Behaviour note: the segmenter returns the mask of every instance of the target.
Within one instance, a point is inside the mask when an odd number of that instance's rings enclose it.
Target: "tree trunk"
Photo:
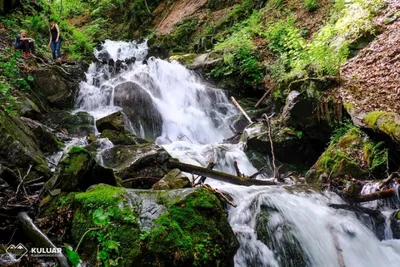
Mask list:
[[[252,179],[252,180],[243,177],[239,177],[229,174],[193,165],[183,163],[176,161],[168,161],[168,167],[172,169],[177,168],[184,172],[188,172],[193,174],[207,177],[224,182],[239,185],[249,186],[256,185],[260,186],[271,185],[276,185],[277,183],[273,181],[261,180]]]
[[[395,196],[395,190],[393,189],[387,189],[389,190],[384,190],[372,193],[371,194],[361,195],[353,201],[357,203],[359,203],[371,201],[388,198]]]

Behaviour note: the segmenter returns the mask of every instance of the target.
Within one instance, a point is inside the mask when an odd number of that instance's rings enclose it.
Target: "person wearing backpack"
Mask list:
[[[19,36],[19,33],[16,37],[16,39],[14,45],[16,49],[22,49],[23,51],[23,56],[30,56],[35,54],[35,49],[34,44],[35,40],[32,38],[28,37],[26,32],[24,31],[23,30]]]

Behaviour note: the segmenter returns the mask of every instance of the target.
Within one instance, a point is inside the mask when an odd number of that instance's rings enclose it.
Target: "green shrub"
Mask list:
[[[305,0],[304,3],[305,8],[306,8],[310,11],[315,11],[317,9],[318,1],[319,0]]]

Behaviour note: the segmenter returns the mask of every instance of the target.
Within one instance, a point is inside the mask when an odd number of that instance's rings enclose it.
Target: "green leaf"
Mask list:
[[[104,213],[104,210],[101,208],[99,208],[95,210],[92,215],[93,221],[96,225],[103,226],[109,223],[110,222],[109,213]]]
[[[27,79],[29,82],[33,82],[34,81],[34,77],[30,75],[27,77]]]
[[[110,240],[106,242],[106,245],[109,250],[118,250],[120,243],[116,241]]]
[[[79,254],[75,251],[74,251],[70,245],[66,244],[64,244],[66,250],[66,254],[68,259],[74,267],[79,265],[80,261],[81,262]]]

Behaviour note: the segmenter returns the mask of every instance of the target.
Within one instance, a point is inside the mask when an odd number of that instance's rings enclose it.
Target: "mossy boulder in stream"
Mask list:
[[[144,178],[150,178],[148,179],[137,179],[139,181],[131,182],[131,186],[135,188],[150,188],[156,181],[155,177],[161,179],[169,171],[162,167],[165,162],[171,158],[171,157],[165,149],[153,143],[142,143],[144,144],[131,145],[127,146],[119,145],[113,147],[102,152],[102,159],[105,166],[113,168],[117,175],[124,180],[126,179],[139,177]]]
[[[308,183],[324,183],[328,182],[328,178],[332,179],[341,176],[349,176],[358,179],[366,179],[372,176],[378,178],[382,178],[385,176],[385,172],[388,156],[388,152],[383,142],[376,143],[370,139],[367,135],[357,128],[351,128],[347,133],[336,141],[334,140],[314,165],[307,173],[306,178]]]
[[[75,213],[73,221],[71,234],[74,247],[81,241],[78,251],[82,259],[90,264],[96,264],[99,260],[101,265],[140,266],[233,266],[233,257],[238,247],[238,242],[229,224],[221,203],[215,195],[204,189],[187,189],[164,191],[140,190],[134,190],[103,185],[98,185],[83,193],[69,195],[73,198],[72,208]]]
[[[38,142],[31,130],[26,125],[23,121],[16,117],[8,116],[0,107],[0,164],[4,165],[15,171],[20,170],[21,174],[24,175],[28,172],[28,169],[32,166],[27,179],[33,178],[37,178],[41,176],[49,176],[49,169],[46,163],[44,156],[40,150],[38,144]]]
[[[144,139],[138,137],[128,132],[121,132],[105,129],[107,130],[102,131],[101,136],[101,138],[107,138],[115,145],[135,145],[147,143],[151,143],[150,142]]]
[[[125,125],[123,116],[122,112],[118,111],[96,121],[96,126],[99,132],[103,132],[105,130],[113,130],[119,132],[123,132],[125,128]]]
[[[167,173],[162,179],[152,186],[153,189],[158,190],[164,190],[175,189],[191,187],[191,183],[188,177],[184,174],[178,169],[173,169]]]
[[[95,184],[102,183],[113,185],[117,185],[117,179],[114,174],[113,170],[102,166],[98,164],[89,152],[82,148],[78,147],[71,147],[63,156],[53,176],[46,185],[47,190],[59,189],[64,192],[84,191],[90,186]]]

